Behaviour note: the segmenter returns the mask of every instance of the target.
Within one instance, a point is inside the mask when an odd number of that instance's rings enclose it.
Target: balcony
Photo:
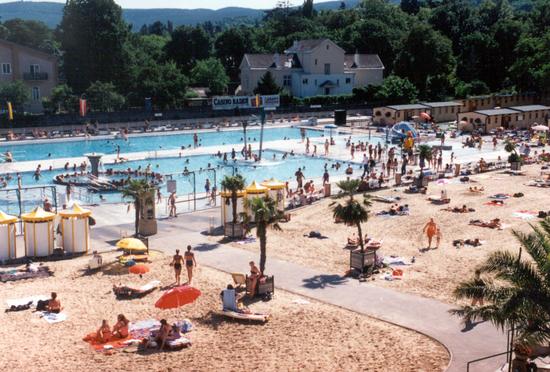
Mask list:
[[[39,81],[48,80],[48,73],[44,72],[33,72],[35,73],[30,72],[28,73],[23,73],[23,79],[29,81]]]

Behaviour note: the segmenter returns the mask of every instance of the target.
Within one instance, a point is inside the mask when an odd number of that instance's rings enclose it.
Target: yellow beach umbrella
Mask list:
[[[141,240],[134,238],[124,238],[117,242],[116,246],[121,249],[132,251],[147,251],[147,247],[145,245]]]

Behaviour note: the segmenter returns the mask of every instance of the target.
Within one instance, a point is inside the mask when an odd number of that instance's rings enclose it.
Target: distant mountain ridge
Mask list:
[[[159,21],[166,23],[169,19],[175,26],[184,25],[194,25],[209,21],[213,23],[230,23],[252,22],[263,17],[265,11],[256,9],[236,7],[227,7],[218,10],[204,9],[123,9],[124,20],[133,25],[134,30],[138,30],[143,24],[149,24]],[[0,20],[4,21],[15,18],[41,21],[53,28],[59,24],[62,17],[64,4],[51,2],[12,2],[0,4]],[[315,10],[339,9],[341,1],[337,0],[314,4]],[[346,7],[351,8],[359,4],[361,0],[345,0]]]

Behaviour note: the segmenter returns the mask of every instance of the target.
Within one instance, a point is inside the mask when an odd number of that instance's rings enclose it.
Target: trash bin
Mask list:
[[[455,169],[454,176],[456,177],[460,176],[461,166],[460,164],[455,164]]]
[[[395,176],[395,185],[397,186],[401,185],[401,181],[402,175],[400,173],[396,173]]]
[[[330,197],[331,195],[331,185],[330,183],[326,183],[325,185],[324,183],[324,197]]]

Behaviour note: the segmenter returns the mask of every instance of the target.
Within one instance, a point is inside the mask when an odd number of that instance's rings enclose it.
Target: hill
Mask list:
[[[252,22],[262,17],[264,13],[262,10],[236,7],[228,7],[217,10],[205,9],[123,9],[123,16],[127,22],[134,25],[134,29],[138,29],[144,24],[150,24],[156,21],[167,22],[168,20],[172,21],[175,26],[182,25],[193,25],[209,21],[215,23],[231,24],[236,23]],[[12,2],[0,4],[0,13],[2,21],[17,18],[35,20],[41,21],[53,28],[57,26],[61,20],[64,4],[51,2]],[[315,10],[322,10],[337,9],[340,5],[340,1],[336,0],[315,4]],[[346,0],[347,8],[356,6],[361,0]]]

